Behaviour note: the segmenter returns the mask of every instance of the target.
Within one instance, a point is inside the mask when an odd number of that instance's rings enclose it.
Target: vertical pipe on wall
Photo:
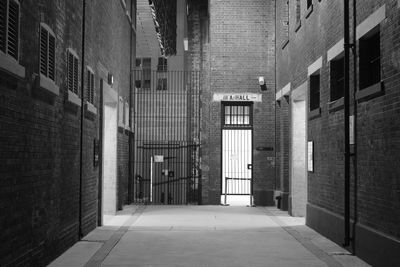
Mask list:
[[[344,138],[345,146],[344,179],[344,242],[343,246],[348,247],[350,243],[350,146],[349,139],[350,135],[349,122],[350,109],[349,102],[350,81],[349,77],[350,75],[349,71],[350,51],[351,46],[350,41],[350,33],[349,22],[350,18],[349,13],[349,0],[344,0],[344,52],[345,56],[344,61]]]
[[[133,16],[133,0],[132,2],[131,0],[130,5],[131,25],[129,25],[130,29],[130,64],[129,73],[130,77],[129,84],[129,114],[128,118],[129,118],[129,125],[131,132],[133,132],[132,117],[132,104],[133,100],[132,96],[133,88],[133,72],[132,68],[133,62],[133,54],[132,50],[133,44],[133,28],[132,30],[133,25],[131,24],[136,23],[132,20],[137,16]],[[133,201],[133,199],[131,195],[132,193],[132,180],[134,176],[133,173],[132,158],[133,154],[132,143],[133,142],[132,137],[132,133],[129,133],[128,142],[129,149],[128,156],[128,201],[130,205]],[[135,13],[136,11],[136,6],[135,8]]]
[[[354,180],[354,188],[353,192],[354,198],[353,202],[354,206],[354,215],[352,233],[352,250],[353,256],[356,252],[355,243],[354,241],[356,237],[356,233],[355,228],[358,220],[357,215],[358,186],[357,165],[357,155],[356,151],[357,147],[357,143],[356,139],[357,135],[357,103],[356,99],[357,79],[357,51],[355,47],[357,40],[356,32],[357,22],[357,12],[356,5],[357,1],[353,0],[353,59],[353,98],[354,134],[353,164]]]
[[[83,184],[83,138],[84,116],[84,79],[85,67],[84,69],[85,63],[85,31],[86,9],[86,0],[82,0],[82,47],[81,76],[81,109],[80,142],[80,165],[79,188],[79,223],[78,221],[79,227],[79,232],[78,236],[80,240],[83,236],[82,223],[82,200],[83,188],[82,190]]]
[[[277,187],[277,181],[278,177],[277,172],[277,102],[275,98],[274,105],[274,149],[275,163],[274,167],[275,177],[275,192],[278,188]],[[275,67],[275,83],[274,88],[275,86],[275,92],[274,96],[276,96],[277,90],[277,57],[276,53],[277,41],[277,1],[275,0],[275,9],[274,7],[275,13],[275,63],[274,61]],[[281,185],[280,186],[282,189]]]

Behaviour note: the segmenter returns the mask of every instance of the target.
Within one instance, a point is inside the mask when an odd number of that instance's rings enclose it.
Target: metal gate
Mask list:
[[[244,203],[248,205],[252,205],[252,118],[252,114],[251,105],[244,103],[238,103],[234,104],[228,103],[223,106],[222,149],[222,179],[221,183],[222,201],[225,205],[233,201]]]
[[[134,71],[135,87],[135,155],[134,168],[135,174],[133,184],[134,202],[138,202],[162,204],[199,204],[201,193],[200,152],[200,89],[199,72],[174,71],[143,71]]]

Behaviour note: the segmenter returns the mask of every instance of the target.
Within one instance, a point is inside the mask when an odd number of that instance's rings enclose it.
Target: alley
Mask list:
[[[188,206],[131,206],[109,221],[109,225],[97,228],[52,263],[50,267],[61,266],[297,266],[369,266],[332,242],[324,238],[303,224],[305,218],[294,218],[274,208],[254,207]]]

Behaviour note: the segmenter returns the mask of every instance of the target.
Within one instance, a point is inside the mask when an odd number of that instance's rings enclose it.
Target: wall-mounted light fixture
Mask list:
[[[258,79],[261,90],[262,91],[266,91],[267,89],[267,88],[264,77],[262,76],[261,75]]]

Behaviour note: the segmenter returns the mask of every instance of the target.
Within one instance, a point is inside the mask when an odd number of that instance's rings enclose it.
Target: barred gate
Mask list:
[[[134,167],[133,196],[133,202],[163,204],[199,204],[201,197],[201,175],[199,166],[201,153],[200,146],[200,116],[201,112],[200,97],[200,73],[183,71],[151,71],[143,70],[134,72],[135,88],[135,153]]]

